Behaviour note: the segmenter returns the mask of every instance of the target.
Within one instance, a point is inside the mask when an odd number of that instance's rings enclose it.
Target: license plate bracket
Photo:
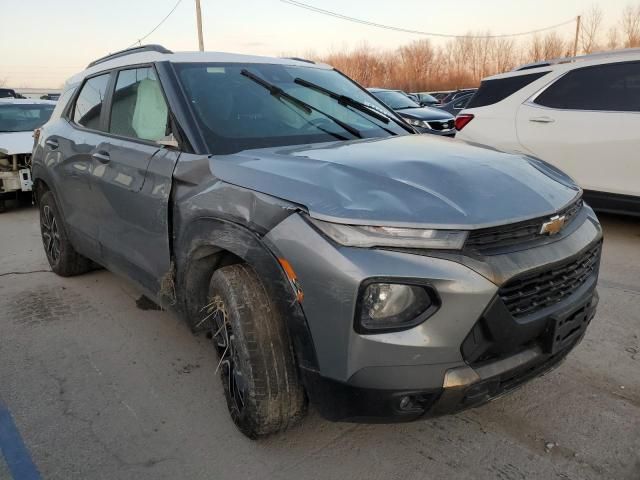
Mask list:
[[[547,346],[547,352],[554,354],[571,346],[583,335],[594,313],[592,309],[588,303],[578,310],[565,317],[556,318],[552,318],[552,325],[548,339]]]

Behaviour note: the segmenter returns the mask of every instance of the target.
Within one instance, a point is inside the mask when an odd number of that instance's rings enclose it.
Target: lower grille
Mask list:
[[[438,131],[449,130],[453,129],[455,125],[454,120],[446,121],[437,121],[433,120],[435,121],[429,121],[427,122],[432,129]]]
[[[517,277],[507,282],[499,291],[500,297],[513,317],[518,318],[529,315],[559,302],[570,295],[578,288],[586,282],[589,277],[597,271],[599,264],[601,249],[601,243],[598,244],[582,254],[579,258],[570,260],[561,264],[557,264],[548,270],[535,272]]]

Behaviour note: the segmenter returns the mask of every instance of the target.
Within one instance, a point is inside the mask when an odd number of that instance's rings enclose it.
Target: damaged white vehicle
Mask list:
[[[31,161],[31,154],[33,146],[33,132],[49,120],[56,105],[55,101],[5,98],[0,100],[0,212],[5,211],[5,200],[31,201],[32,196]]]

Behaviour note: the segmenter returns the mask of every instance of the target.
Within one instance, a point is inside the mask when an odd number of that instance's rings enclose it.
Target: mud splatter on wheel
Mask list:
[[[251,266],[241,264],[224,267],[216,271],[211,279],[209,291],[209,303],[206,310],[212,340],[219,356],[218,370],[222,381],[229,412],[234,422],[243,433],[252,439],[284,430],[300,419],[306,410],[306,398],[299,380],[285,324],[273,306],[262,283]]]

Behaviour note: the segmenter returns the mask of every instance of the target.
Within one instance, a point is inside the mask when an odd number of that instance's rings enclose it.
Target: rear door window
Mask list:
[[[582,68],[568,72],[545,90],[534,100],[536,104],[552,108],[574,110],[619,111],[631,111],[640,112],[640,62],[623,62]]]
[[[119,71],[113,96],[109,129],[110,133],[127,137],[151,141],[159,140],[167,135],[168,115],[168,109],[159,80],[152,67],[146,67]]]
[[[73,116],[73,121],[77,124],[91,129],[100,130],[100,118],[109,80],[110,74],[104,74],[88,79],[84,84],[76,101]]]
[[[468,103],[467,108],[473,108],[491,105],[501,101],[538,79],[550,72],[547,71],[503,78],[483,81],[479,89]]]

